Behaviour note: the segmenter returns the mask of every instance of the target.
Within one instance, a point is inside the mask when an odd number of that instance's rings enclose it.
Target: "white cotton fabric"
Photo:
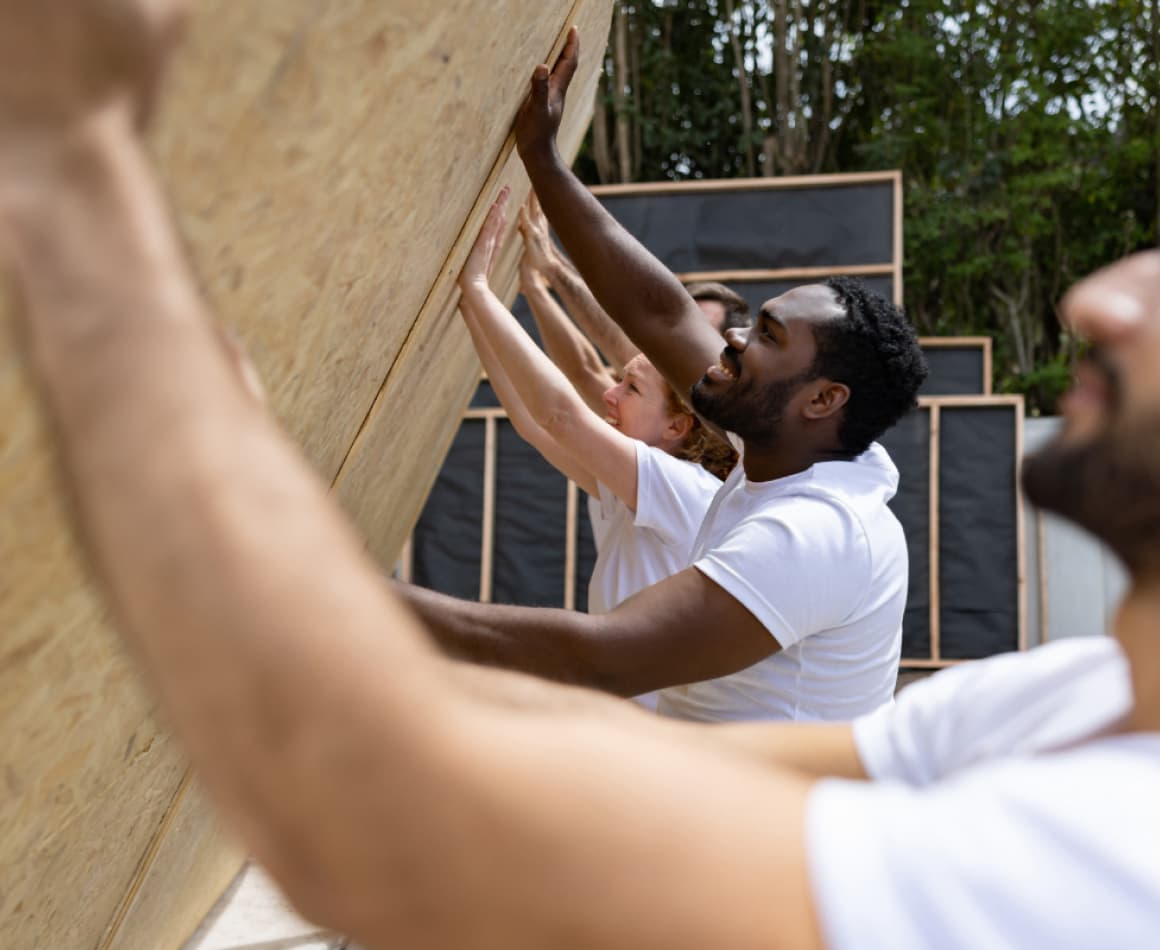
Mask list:
[[[723,482],[697,463],[678,459],[661,450],[638,441],[636,445],[637,481],[637,507],[635,513],[604,485],[599,484],[599,499],[590,496],[588,507],[598,557],[588,587],[588,613],[606,613],[634,594],[688,567],[693,543],[710,504]],[[635,698],[641,705],[656,710],[656,692]]]
[[[812,791],[807,814],[807,851],[815,900],[827,945],[836,948],[1060,948],[1155,946],[1160,929],[1160,734],[1120,734],[1133,702],[1127,663],[1114,640],[1103,637],[1068,641],[947,671],[904,690],[895,706],[857,722],[854,737],[872,783],[825,780]]]
[[[908,585],[908,560],[903,528],[886,504],[898,490],[898,472],[884,449],[876,444],[855,460],[818,463],[797,474],[767,482],[749,482],[740,464],[715,497],[693,548],[693,566],[735,598],[765,626],[781,650],[740,672],[713,680],[662,690],[658,708],[660,714],[693,721],[727,721],[765,719],[804,721],[849,721],[892,701],[901,649],[901,625]]]

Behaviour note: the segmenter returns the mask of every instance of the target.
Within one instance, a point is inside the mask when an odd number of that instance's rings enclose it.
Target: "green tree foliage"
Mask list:
[[[1157,243],[1160,199],[1160,0],[998,0],[965,4],[942,0],[666,0],[624,2],[616,13],[620,42],[610,47],[593,134],[577,168],[590,181],[681,179],[901,168],[905,185],[906,307],[922,333],[993,335],[997,341],[996,382],[1003,390],[1028,392],[1033,408],[1049,411],[1069,374],[1072,346],[1057,326],[1054,305],[1073,280],[1130,250]]]

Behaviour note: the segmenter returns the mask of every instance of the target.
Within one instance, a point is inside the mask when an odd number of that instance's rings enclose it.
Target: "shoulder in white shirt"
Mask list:
[[[848,721],[891,701],[901,647],[901,625],[908,585],[908,558],[902,527],[887,505],[898,488],[898,473],[885,450],[876,444],[855,460],[818,463],[801,473],[767,482],[751,483],[738,465],[712,503],[692,552],[693,566],[740,602],[766,627],[779,650],[751,667],[720,679],[663,690],[659,711],[673,717],[706,721],[761,719]]]
[[[903,691],[896,705],[855,724],[855,740],[873,783],[824,780],[812,792],[807,816],[807,845],[811,879],[826,942],[836,948],[1144,947],[1153,945],[1160,930],[1160,832],[1155,803],[1160,800],[1160,734],[1118,734],[1133,702],[1127,664],[1113,639],[1103,637],[1055,643],[1020,655],[999,657],[941,673]]]

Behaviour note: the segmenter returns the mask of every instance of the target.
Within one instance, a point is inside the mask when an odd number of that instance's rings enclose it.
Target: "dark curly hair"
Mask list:
[[[834,277],[824,283],[837,297],[846,312],[841,317],[814,325],[817,353],[813,367],[813,375],[826,377],[849,387],[850,395],[839,430],[842,451],[854,456],[866,451],[873,442],[917,405],[917,393],[927,375],[927,365],[913,328],[901,309],[867,288],[862,281],[854,278]]]

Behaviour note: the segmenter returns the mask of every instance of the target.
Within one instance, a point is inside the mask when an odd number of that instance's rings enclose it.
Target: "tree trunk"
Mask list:
[[[1152,107],[1154,119],[1154,127],[1155,185],[1156,217],[1155,224],[1156,228],[1153,238],[1154,243],[1160,243],[1160,94],[1155,81],[1151,84],[1152,94]],[[1152,0],[1150,7],[1150,20],[1152,47],[1152,59],[1150,72],[1155,80],[1160,80],[1160,0]]]
[[[768,135],[763,139],[762,148],[762,152],[760,158],[760,172],[762,177],[773,177],[776,173],[776,157],[777,142],[776,137],[772,135]]]
[[[632,95],[637,108],[636,116],[643,114],[641,108],[643,104],[640,98],[643,88],[640,75],[640,61],[641,41],[638,28],[634,23],[630,29],[631,46],[630,61],[630,75]],[[643,123],[638,120],[632,122],[632,156],[631,181],[640,181],[643,167],[643,146],[642,133]]]
[[[607,82],[603,72],[599,78],[596,92],[592,124],[593,136],[593,154],[599,180],[603,184],[614,183],[616,172],[611,151],[608,133],[608,119],[606,106]]]
[[[802,172],[805,166],[807,141],[806,130],[806,123],[801,100],[801,79],[803,68],[801,52],[803,47],[803,14],[801,0],[792,0],[793,30],[789,33],[790,43],[790,114],[793,122],[792,155],[789,165],[790,172],[796,174]]]
[[[840,26],[834,31],[834,20],[827,7],[823,12],[823,33],[821,47],[822,66],[820,83],[821,109],[820,121],[817,126],[817,138],[812,144],[813,150],[812,171],[815,175],[822,170],[829,142],[830,128],[833,112],[833,101],[834,81],[833,72],[834,52],[831,48],[835,41],[835,33],[840,34]]]
[[[746,174],[753,178],[756,174],[753,129],[753,115],[749,79],[737,26],[735,22],[735,6],[733,0],[725,0],[725,8],[731,48],[733,53],[740,95],[741,120],[745,146]]]
[[[627,20],[622,3],[616,3],[614,21],[613,69],[614,103],[616,119],[616,134],[615,141],[619,182],[629,182],[632,177],[632,137],[626,99],[630,71],[628,59]]]
[[[776,138],[777,151],[772,162],[774,174],[781,173],[787,170],[789,126],[790,64],[787,48],[787,0],[774,0],[770,7],[773,20],[774,44],[773,53],[776,106],[774,120],[774,134]]]

